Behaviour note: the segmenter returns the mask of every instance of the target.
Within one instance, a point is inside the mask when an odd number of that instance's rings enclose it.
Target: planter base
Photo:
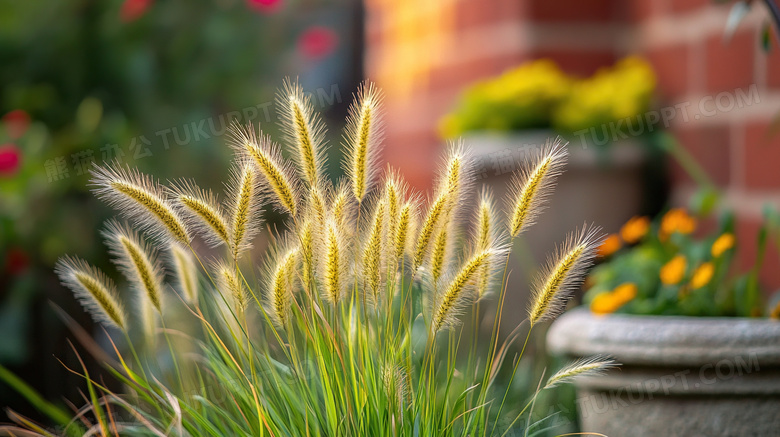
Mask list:
[[[615,358],[622,366],[599,377],[581,378],[575,382],[578,392],[577,402],[583,431],[603,433],[611,437],[666,436],[780,436],[780,323],[765,319],[709,318],[615,315],[595,316],[583,308],[564,314],[552,326],[548,335],[548,346],[552,352],[573,357],[605,355]]]
[[[744,436],[777,436],[780,431],[780,397],[757,397],[675,396],[657,395],[650,399],[648,394],[632,394],[624,393],[617,395],[612,391],[579,390],[578,395],[582,431],[598,432],[611,437],[637,437],[678,436],[685,437]]]

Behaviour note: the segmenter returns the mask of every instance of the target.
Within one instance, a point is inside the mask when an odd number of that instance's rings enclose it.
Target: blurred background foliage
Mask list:
[[[284,76],[298,76],[305,89],[313,93],[316,108],[327,118],[343,119],[352,92],[362,75],[362,9],[359,1],[203,0],[65,0],[56,2],[0,0],[0,227],[0,364],[10,368],[51,399],[78,399],[77,385],[52,356],[75,359],[65,341],[66,329],[47,302],[52,301],[72,314],[84,314],[52,275],[52,265],[64,252],[77,253],[112,273],[97,231],[110,212],[88,192],[88,170],[92,162],[118,159],[164,179],[196,176],[200,183],[221,192],[219,175],[225,174],[230,155],[222,136],[231,119],[259,124],[267,131],[275,129],[274,93]],[[13,405],[24,413],[36,415],[23,407],[4,385],[0,389],[0,405]],[[77,321],[91,329],[88,316]]]

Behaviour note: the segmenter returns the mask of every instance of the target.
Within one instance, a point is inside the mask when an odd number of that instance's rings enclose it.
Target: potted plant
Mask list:
[[[572,311],[554,323],[548,334],[548,345],[553,352],[570,356],[587,356],[594,353],[610,355],[623,365],[620,372],[609,372],[602,380],[582,379],[577,384],[581,424],[584,431],[597,430],[611,436],[702,435],[774,435],[780,427],[780,419],[776,413],[780,408],[780,323],[772,318],[780,317],[780,306],[774,303],[764,307],[758,277],[768,230],[775,220],[770,212],[759,234],[757,262],[746,274],[734,275],[733,257],[736,244],[731,214],[724,215],[714,231],[698,237],[694,236],[699,220],[684,209],[674,207],[654,223],[647,217],[635,217],[628,221],[619,233],[607,236],[599,254],[606,260],[593,270],[588,280],[590,287],[583,299],[587,307]]]
[[[434,436],[505,435],[546,429],[547,422],[528,423],[539,392],[570,380],[607,369],[615,363],[598,357],[577,361],[550,376],[527,399],[512,390],[520,359],[504,360],[513,343],[541,323],[557,317],[593,259],[602,238],[598,228],[584,227],[572,232],[538,277],[527,325],[517,328],[504,343],[499,340],[500,323],[495,323],[489,344],[461,344],[461,315],[473,306],[505,300],[506,261],[514,240],[536,221],[569,153],[560,143],[550,143],[517,172],[506,215],[498,213],[489,189],[475,196],[471,157],[462,147],[451,145],[431,199],[424,204],[391,169],[379,178],[378,157],[381,137],[380,94],[371,84],[364,84],[352,106],[344,138],[345,181],[334,185],[324,171],[324,125],[297,83],[288,83],[279,95],[277,107],[293,160],[284,159],[278,146],[250,126],[233,125],[231,143],[237,154],[224,202],[189,179],[162,185],[150,176],[116,162],[93,166],[91,184],[97,196],[115,208],[126,221],[110,220],[103,231],[113,261],[127,281],[120,289],[109,277],[83,259],[66,255],[57,262],[57,274],[105,329],[109,355],[93,345],[88,349],[101,357],[109,374],[125,384],[121,393],[86,369],[70,369],[87,383],[86,404],[74,417],[31,391],[27,385],[0,366],[0,377],[19,390],[61,427],[54,432],[10,411],[9,416],[28,431],[0,426],[0,431],[17,435],[167,435],[222,436],[265,435]],[[287,230],[269,235],[273,246],[261,260],[249,248],[261,227],[261,206],[268,205],[287,217]],[[183,325],[176,314],[188,316],[195,329]],[[461,218],[473,216],[475,226],[467,230]]]

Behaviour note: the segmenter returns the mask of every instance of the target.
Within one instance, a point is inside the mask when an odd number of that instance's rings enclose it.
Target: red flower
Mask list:
[[[298,48],[305,56],[316,59],[321,58],[333,52],[338,44],[338,35],[332,29],[325,27],[313,26],[306,30],[300,37],[298,41]]]
[[[264,13],[271,13],[276,11],[281,5],[281,0],[246,0],[249,7],[259,12]]]
[[[12,139],[16,139],[22,136],[26,131],[30,123],[30,117],[24,110],[18,109],[9,112],[2,117],[2,120],[5,125],[9,135]]]
[[[125,0],[121,7],[120,12],[120,19],[124,22],[130,22],[135,20],[141,17],[152,4],[152,0]]]
[[[29,258],[27,254],[19,248],[15,247],[10,249],[9,249],[6,255],[6,271],[12,275],[17,275],[21,273],[26,270],[29,265]]]
[[[0,176],[9,176],[15,173],[19,169],[21,158],[21,154],[18,148],[13,144],[7,144],[0,146]]]

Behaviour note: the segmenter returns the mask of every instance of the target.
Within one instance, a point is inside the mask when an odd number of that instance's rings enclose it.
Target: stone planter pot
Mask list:
[[[507,297],[507,307],[525,308],[528,297],[528,287],[536,266],[542,265],[557,243],[562,242],[568,233],[582,227],[584,223],[592,223],[602,227],[605,232],[617,232],[625,221],[641,212],[643,200],[647,191],[643,171],[648,162],[644,147],[635,139],[628,139],[613,144],[605,149],[590,147],[584,148],[579,141],[569,146],[570,157],[565,172],[560,176],[554,194],[548,199],[548,207],[530,231],[526,233],[513,254],[509,265],[512,272],[509,278],[509,286],[512,291]],[[464,138],[464,142],[477,161],[477,186],[484,184],[491,187],[498,205],[503,208],[512,173],[520,164],[549,139],[553,139],[558,135],[548,129],[507,134],[473,133]],[[505,311],[507,326],[515,326],[523,320],[525,313]]]
[[[602,376],[583,378],[576,381],[578,407],[582,431],[600,432],[611,437],[674,436],[780,436],[780,323],[766,319],[714,318],[614,315],[594,316],[587,309],[581,308],[565,313],[550,328],[547,339],[550,353],[579,357],[601,354],[613,357],[623,365]]]

